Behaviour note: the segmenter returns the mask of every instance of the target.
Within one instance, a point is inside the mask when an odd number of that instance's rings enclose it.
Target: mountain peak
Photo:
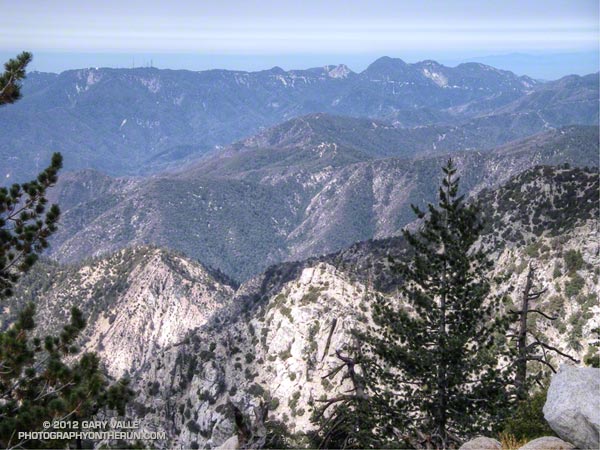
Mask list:
[[[393,58],[385,56],[378,59],[368,66],[363,73],[371,77],[374,77],[386,79],[404,79],[409,78],[414,71],[412,67],[401,59],[397,58]]]
[[[392,58],[388,56],[384,56],[377,59],[367,67],[366,71],[387,68],[402,67],[406,67],[408,64],[399,58]]]
[[[286,73],[285,70],[278,66],[275,66],[268,70],[268,71],[274,74],[284,74]]]

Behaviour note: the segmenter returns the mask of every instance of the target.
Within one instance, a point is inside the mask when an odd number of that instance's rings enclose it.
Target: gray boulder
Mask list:
[[[548,392],[546,402],[543,409],[544,417],[552,429],[563,439],[573,444],[580,449],[600,449],[600,369],[578,367],[563,365],[557,374],[553,376]]]
[[[502,447],[500,442],[496,439],[485,437],[477,437],[463,444],[458,450],[501,450]]]
[[[534,439],[523,446],[518,450],[570,450],[575,449],[573,445],[558,438],[554,437],[547,436]]]

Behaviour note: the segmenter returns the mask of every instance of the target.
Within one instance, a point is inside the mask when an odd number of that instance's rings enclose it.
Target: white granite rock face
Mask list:
[[[562,438],[572,443],[579,449],[598,449],[600,445],[600,369],[592,368],[586,368],[563,365],[557,374],[553,377],[548,391],[546,403],[543,408],[544,416],[553,430]]]

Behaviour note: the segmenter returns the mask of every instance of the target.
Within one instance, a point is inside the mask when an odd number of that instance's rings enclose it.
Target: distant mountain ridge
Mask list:
[[[364,150],[329,139],[337,134],[328,127],[331,123],[351,129],[357,123],[355,118],[342,126],[344,119],[337,117],[322,129],[314,127],[306,139],[300,134],[289,139],[285,133],[272,141],[274,148],[248,147],[243,151],[232,149],[180,172],[142,179],[111,179],[96,172],[75,173],[62,177],[52,198],[63,206],[64,215],[52,245],[53,255],[62,261],[76,261],[89,256],[96,256],[135,244],[154,244],[178,250],[241,281],[275,263],[292,259],[301,259],[342,249],[358,241],[392,236],[413,219],[409,204],[424,204],[435,199],[438,173],[448,155],[413,158],[400,157],[378,158],[369,155],[375,150]],[[455,152],[454,157],[461,173],[465,192],[474,194],[484,188],[497,186],[518,173],[538,164],[557,165],[567,163],[577,166],[597,166],[598,127],[578,127],[552,130],[484,152]],[[359,125],[371,126],[359,120]]]
[[[209,152],[291,118],[313,113],[321,113],[380,119],[405,127],[440,125],[459,125],[477,120],[473,125],[486,127],[498,134],[498,129],[517,128],[521,130],[517,137],[564,125],[597,123],[598,86],[589,80],[598,79],[597,75],[582,77],[573,76],[562,82],[543,83],[480,64],[469,63],[450,68],[431,61],[408,64],[399,59],[385,57],[377,60],[361,73],[354,73],[343,65],[309,69],[285,71],[279,68],[256,72],[213,70],[201,72],[162,70],[151,68],[123,69],[83,69],[54,74],[31,73],[25,82],[23,99],[14,105],[0,109],[3,132],[0,138],[0,156],[4,161],[2,179],[17,180],[33,176],[46,163],[52,151],[63,151],[67,170],[91,168],[113,175],[146,174],[180,166]]]

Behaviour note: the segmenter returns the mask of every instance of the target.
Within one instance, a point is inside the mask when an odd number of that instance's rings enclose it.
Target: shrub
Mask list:
[[[567,272],[572,273],[583,268],[584,264],[584,260],[583,260],[581,252],[578,250],[572,250],[567,251],[564,255],[563,260],[564,258],[565,265]]]
[[[279,358],[284,361],[290,358],[291,356],[291,344],[287,349],[279,353]]]
[[[156,381],[149,385],[149,395],[154,396],[159,393],[160,386],[159,382]]]
[[[215,358],[215,355],[213,351],[202,350],[199,355],[201,360],[204,362],[210,361],[211,360]]]
[[[292,317],[291,310],[292,312],[291,308],[288,307],[284,305],[283,304],[280,308],[282,314],[292,323],[294,322],[293,315]]]
[[[256,383],[254,383],[249,387],[247,392],[251,395],[257,397],[262,396],[265,392],[263,387],[260,385]]]
[[[579,294],[582,288],[584,287],[585,283],[584,279],[575,273],[571,278],[571,279],[565,282],[565,292],[568,297],[574,297]]]
[[[542,410],[546,400],[547,392],[547,388],[529,395],[529,398],[519,403],[516,408],[507,420],[503,423],[503,434],[512,436],[517,440],[530,440],[544,436],[556,436],[545,420]]]
[[[595,347],[591,346],[588,350],[588,351],[584,358],[584,362],[586,366],[588,366],[596,368],[600,368],[600,354],[597,347]]]
[[[298,404],[299,399],[301,394],[299,391],[295,391],[288,403],[288,406],[293,410],[295,410]]]
[[[502,432],[499,436],[500,441],[502,450],[513,450],[518,449],[525,445],[529,440],[527,439],[517,439],[515,436],[508,433]]]
[[[562,265],[558,262],[556,262],[554,267],[553,274],[553,278],[555,279],[560,277],[561,275],[562,277]]]
[[[194,421],[193,420],[189,420],[186,424],[186,425],[190,432],[195,433],[197,433],[196,434],[200,432],[200,428],[198,424]]]
[[[272,411],[276,410],[278,407],[280,403],[279,399],[276,397],[272,397],[269,403],[269,410]]]

